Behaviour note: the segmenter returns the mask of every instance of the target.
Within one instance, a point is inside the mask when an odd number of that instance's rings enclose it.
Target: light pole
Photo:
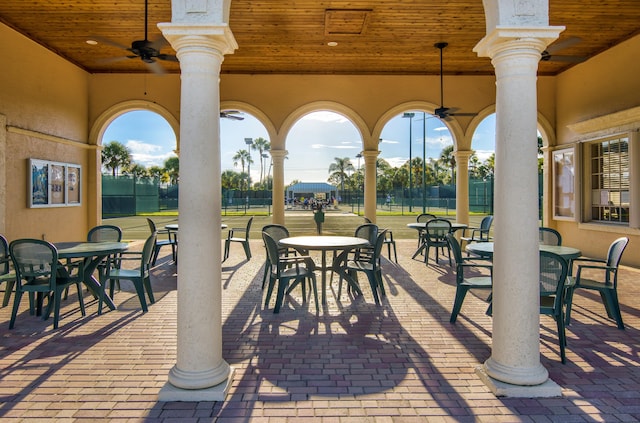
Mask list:
[[[409,212],[412,212],[412,171],[411,167],[412,155],[412,120],[416,113],[410,112],[405,112],[402,117],[404,118],[408,118],[410,123],[409,128]]]
[[[272,203],[273,195],[271,191],[271,182],[269,178],[272,164],[272,161],[270,161],[267,176],[267,189],[270,193],[270,197],[268,205],[268,213],[270,216],[270,207]],[[266,159],[269,158],[269,154],[265,153],[262,153],[262,158]]]
[[[360,160],[363,156],[361,151],[360,153],[357,154],[356,157],[358,160],[358,169],[356,181],[358,182],[357,190],[358,194],[357,193],[358,212],[358,217],[360,213],[360,204],[359,200],[360,186],[359,180],[360,176]]]
[[[247,209],[250,208],[249,203],[250,178],[250,174],[251,152],[251,147],[253,144],[253,139],[251,138],[245,138],[244,140],[247,145],[247,149],[249,154],[248,161],[247,188],[246,200],[245,205],[245,215]]]

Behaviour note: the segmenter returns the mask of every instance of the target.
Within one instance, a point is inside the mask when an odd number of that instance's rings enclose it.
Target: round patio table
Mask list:
[[[83,269],[83,282],[95,296],[100,296],[105,287],[92,275],[100,262],[110,255],[125,252],[128,248],[128,244],[124,242],[59,242],[54,244],[58,252],[59,259],[68,259],[81,258],[84,260]],[[116,309],[115,305],[112,300],[108,295],[104,295],[104,300],[108,307],[112,310]]]
[[[293,237],[284,238],[279,241],[280,245],[303,251],[308,251],[313,250],[321,252],[321,268],[320,266],[321,275],[322,303],[326,305],[326,270],[333,270],[333,262],[331,267],[327,267],[326,256],[327,251],[343,251],[338,257],[340,258],[342,255],[355,248],[369,246],[368,240],[359,237],[343,236],[297,236]]]
[[[165,224],[165,229],[167,229],[173,231],[178,231],[179,229],[179,224],[167,224],[166,226]],[[229,226],[226,224],[222,223],[221,225],[221,229],[225,229]]]
[[[540,251],[545,251],[554,253],[559,255],[569,262],[581,256],[581,251],[578,249],[573,247],[552,245],[540,244],[539,247]],[[466,245],[466,251],[484,257],[490,258],[493,256],[494,242],[477,242]]]

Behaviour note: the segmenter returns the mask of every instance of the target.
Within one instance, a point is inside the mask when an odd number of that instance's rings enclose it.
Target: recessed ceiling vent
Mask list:
[[[325,35],[359,35],[363,34],[368,23],[370,14],[373,11],[370,9],[327,9],[325,12]]]

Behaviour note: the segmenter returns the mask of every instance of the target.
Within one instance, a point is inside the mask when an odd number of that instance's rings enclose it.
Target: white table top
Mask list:
[[[280,246],[295,247],[311,250],[329,250],[360,247],[369,245],[368,241],[362,238],[346,236],[298,236],[294,237],[283,238],[279,242]]]

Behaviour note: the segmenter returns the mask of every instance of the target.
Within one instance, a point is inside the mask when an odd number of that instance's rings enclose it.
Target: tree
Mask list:
[[[348,177],[347,172],[353,172],[355,169],[353,165],[348,157],[341,158],[335,157],[335,162],[329,166],[329,171],[331,180],[335,181],[340,183],[341,189],[344,192],[344,182]]]
[[[147,178],[150,176],[148,171],[146,167],[142,165],[137,163],[133,163],[128,167],[126,171],[127,173],[132,175],[138,179],[143,178]]]
[[[102,151],[102,163],[104,168],[111,171],[114,178],[118,173],[118,169],[124,169],[131,165],[132,160],[130,150],[123,144],[117,141],[112,141],[105,145]]]
[[[157,178],[158,179],[160,183],[165,183],[169,182],[169,176],[165,169],[158,166],[151,166],[148,170],[149,176],[153,178]]]
[[[233,189],[236,187],[238,187],[241,182],[241,174],[232,170],[225,170],[221,175],[221,187],[224,189]]]
[[[450,145],[442,149],[441,154],[439,159],[440,163],[446,167],[451,167],[451,177],[450,181],[452,185],[455,183],[455,170],[456,162],[454,152],[454,145]]]
[[[259,152],[260,162],[260,184],[262,184],[264,176],[264,160],[263,153],[270,150],[270,145],[269,141],[263,138],[259,137],[259,138],[254,139],[251,148]]]
[[[164,166],[166,172],[169,176],[170,183],[173,185],[177,185],[179,178],[179,157],[170,157],[165,161]]]
[[[238,151],[235,154],[232,159],[233,161],[233,165],[236,166],[241,165],[243,175],[245,170],[245,165],[253,163],[251,156],[249,151],[242,149]],[[250,175],[247,175],[247,190],[250,183]],[[239,187],[242,189],[242,186]]]

